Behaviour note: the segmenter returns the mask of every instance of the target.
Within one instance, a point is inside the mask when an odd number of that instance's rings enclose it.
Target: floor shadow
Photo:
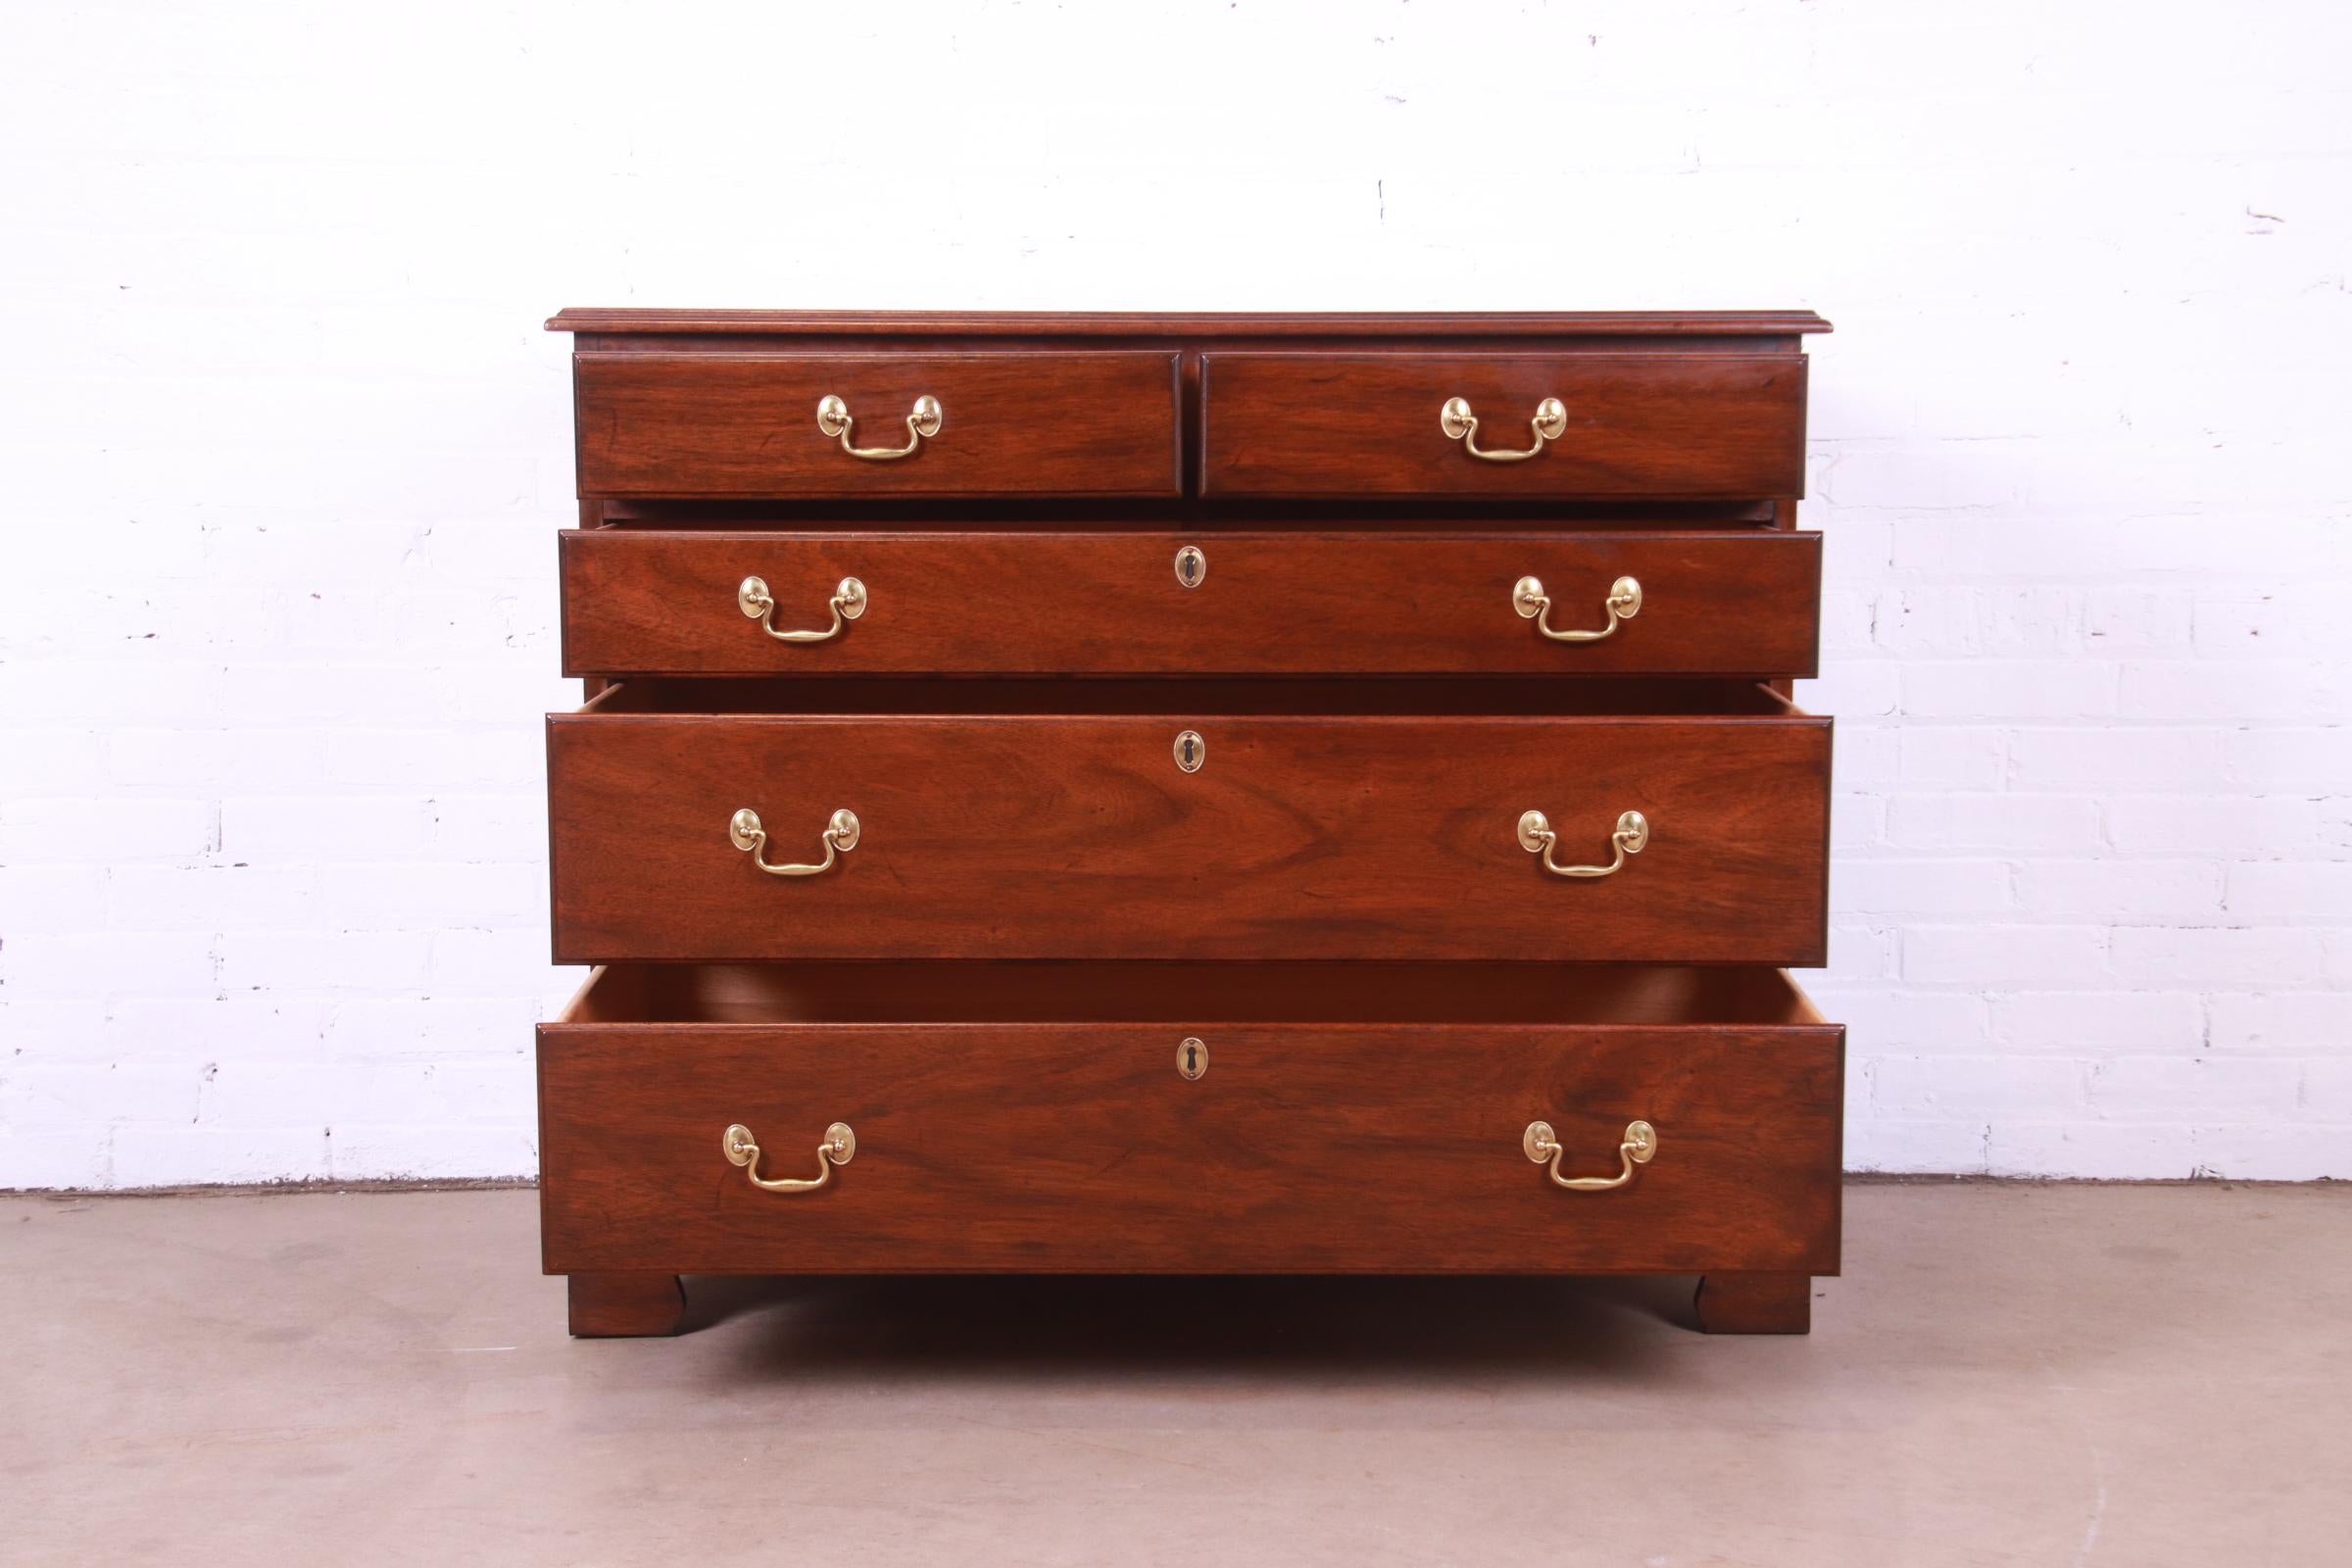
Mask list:
[[[785,1380],[918,1373],[925,1376],[1147,1378],[1238,1371],[1409,1380],[1420,1375],[1511,1372],[1577,1376],[1638,1369],[1694,1331],[1690,1277],[1548,1278],[951,1276],[833,1279],[695,1278],[688,1281],[687,1332],[727,1325],[751,1352],[732,1369]]]

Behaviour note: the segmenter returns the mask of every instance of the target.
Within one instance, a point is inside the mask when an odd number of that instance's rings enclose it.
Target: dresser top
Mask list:
[[[547,321],[548,330],[604,334],[796,334],[849,332],[869,335],[1248,336],[1504,336],[1614,335],[1774,336],[1831,331],[1831,324],[1813,311],[1490,313],[1246,313],[859,312],[568,308]]]

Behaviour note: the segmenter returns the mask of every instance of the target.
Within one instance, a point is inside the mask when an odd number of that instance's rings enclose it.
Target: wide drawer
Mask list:
[[[539,1040],[543,1240],[547,1271],[801,1272],[1838,1272],[1842,1039],[1779,973],[1737,970],[1173,964],[1091,966],[982,963],[604,969]],[[763,1190],[752,1180],[814,1182],[822,1186]]]
[[[1714,499],[1794,497],[1802,494],[1806,373],[1803,356],[1702,353],[1557,354],[1395,352],[1376,354],[1210,353],[1203,357],[1201,483],[1203,495],[1363,497],[1411,494],[1465,497]]]
[[[1501,680],[1471,683],[1368,682],[1331,689],[1266,680],[1172,689],[1150,682],[967,682],[940,692],[880,681],[623,683],[582,712],[549,719],[553,914],[557,960],[883,957],[1522,958],[1817,964],[1823,957],[1830,722],[1790,710],[1764,688]]]
[[[1816,670],[1820,536],[1772,530],[1491,534],[1070,532],[695,532],[609,527],[561,534],[564,664],[570,674],[981,673],[1511,673],[1808,676]]]
[[[1181,490],[1176,355],[1168,352],[873,352],[856,353],[581,353],[574,355],[578,485],[582,497],[656,498],[862,497],[1028,495],[1172,496]]]

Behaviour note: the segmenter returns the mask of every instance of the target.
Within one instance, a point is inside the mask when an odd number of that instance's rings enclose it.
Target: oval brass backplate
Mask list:
[[[1208,1064],[1207,1047],[1198,1038],[1188,1037],[1179,1044],[1177,1058],[1177,1069],[1182,1077],[1189,1081],[1198,1081],[1205,1074]]]
[[[1542,1164],[1547,1160],[1556,1145],[1556,1135],[1548,1122],[1537,1119],[1529,1124],[1523,1133],[1523,1151],[1531,1162]]]
[[[857,848],[861,834],[861,824],[855,812],[846,808],[833,812],[828,821],[826,836],[838,850],[846,852]]]
[[[1205,754],[1205,740],[1196,731],[1188,729],[1179,733],[1172,746],[1172,754],[1180,770],[1188,774],[1198,772],[1204,763]]]
[[[1177,552],[1174,563],[1175,575],[1180,585],[1187,589],[1197,588],[1204,578],[1206,569],[1205,557],[1198,547],[1187,545]]]
[[[846,1123],[836,1122],[829,1125],[825,1134],[826,1156],[838,1165],[845,1165],[853,1159],[857,1151],[857,1140],[853,1129]]]

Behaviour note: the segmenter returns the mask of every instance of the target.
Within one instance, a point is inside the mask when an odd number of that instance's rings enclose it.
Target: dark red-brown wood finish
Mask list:
[[[681,531],[607,527],[563,536],[564,668],[571,674],[1477,674],[1811,676],[1816,670],[1819,536],[1759,530],[1439,534],[1395,532]],[[862,612],[822,642],[784,642],[739,609],[740,586],[755,576],[777,603],[775,630],[823,631],[835,623],[827,607],[841,580],[855,577],[866,595]],[[1513,589],[1532,575],[1553,604],[1542,620],[1555,631],[1608,634],[1597,641],[1557,641],[1522,611]],[[1633,577],[1643,597],[1630,619],[1611,612],[1608,599],[1622,577]]]
[[[1700,1327],[1707,1333],[1741,1334],[1808,1334],[1814,1284],[1807,1273],[1722,1271],[1704,1274],[1694,1298],[1694,1311]]]
[[[673,1333],[682,1272],[1679,1272],[1704,1275],[1694,1315],[1711,1332],[1802,1333],[1816,1276],[1838,1271],[1842,1039],[1770,964],[1820,962],[1825,929],[1829,724],[1788,708],[1785,680],[1816,670],[1819,539],[1790,530],[1802,482],[1808,312],[1313,316],[566,311],[548,324],[574,334],[580,526],[563,539],[564,662],[593,700],[549,723],[554,937],[562,960],[620,960],[540,1033],[543,1263],[566,1275],[575,1335]]]
[[[1831,331],[1830,323],[1813,311],[1603,312],[1482,312],[1241,313],[815,311],[568,308],[547,320],[547,330],[573,334],[582,348],[671,338],[747,340],[811,337],[850,343],[960,338],[1039,344],[1099,339],[1161,339],[1199,344],[1255,340],[1373,339],[1415,344],[1429,341],[1550,339],[1604,342],[1633,338],[1688,342],[1783,340]]]
[[[1203,711],[955,715],[588,712],[550,721],[550,804],[557,961],[888,956],[1480,958],[1819,963],[1822,959],[1829,721],[1799,714],[1588,716],[1238,715]],[[810,864],[834,811],[854,811],[861,833],[820,875],[769,876],[729,840],[730,819],[748,808],[770,835],[769,860]],[[1516,837],[1527,811],[1543,811],[1558,834],[1557,864],[1605,866],[1622,813],[1642,812],[1649,837],[1606,877],[1551,873]],[[1198,736],[1199,771],[1184,772],[1176,757],[1184,734]]]
[[[855,354],[579,354],[575,358],[580,493],[614,497],[1107,495],[1168,496],[1180,491],[1176,357],[1166,353],[872,353]],[[926,398],[938,407],[936,429],[910,429],[910,413]],[[819,406],[838,398],[850,422],[827,431]]]
[[[547,1267],[554,1271],[665,1268],[691,1273],[1035,1270],[1069,1272],[1695,1272],[1712,1269],[1836,1271],[1840,1032],[1832,1026],[1697,1020],[1676,1025],[1246,1024],[1181,1016],[1166,1023],[554,1024],[541,1029]],[[721,1152],[726,1127],[745,1125],[762,1150],[761,1177],[812,1180],[827,1163],[817,1147],[833,1122],[852,1128],[856,1152],[815,1191],[763,1192]],[[1568,1179],[1631,1177],[1610,1191],[1564,1190],[1524,1150],[1527,1127],[1540,1119],[1555,1130]],[[1634,1121],[1655,1129],[1656,1152],[1638,1166],[1619,1153]],[[1180,1071],[1187,1039],[1196,1042],[1197,1080]]]
[[[1800,493],[1802,486],[1805,362],[1801,355],[1501,354],[1390,352],[1378,354],[1207,354],[1201,368],[1204,496],[1364,496],[1730,498]],[[1442,416],[1456,398],[1477,417],[1476,427],[1449,435]],[[1540,441],[1534,425],[1547,399],[1560,404],[1560,428]]]
[[[679,1278],[665,1270],[617,1272],[570,1271],[567,1283],[568,1331],[581,1338],[645,1337],[675,1334],[682,1321],[686,1301]]]

